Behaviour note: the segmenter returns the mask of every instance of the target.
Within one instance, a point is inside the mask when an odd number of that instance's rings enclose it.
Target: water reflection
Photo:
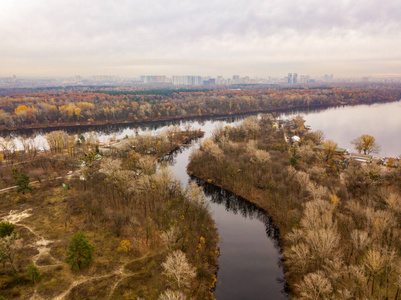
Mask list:
[[[263,223],[266,228],[266,233],[268,237],[274,240],[276,248],[280,251],[279,239],[279,230],[273,225],[271,217],[268,214],[255,204],[246,200],[239,196],[238,196],[231,192],[208,183],[195,177],[191,177],[191,180],[196,182],[200,186],[202,187],[204,193],[212,203],[216,203],[225,207],[226,211],[236,214],[240,213],[243,217],[252,220],[256,219]]]
[[[394,157],[401,154],[401,138],[399,138],[399,131],[401,127],[401,101],[379,104],[331,107],[324,110],[306,111],[302,113],[307,124],[311,126],[313,130],[321,130],[325,133],[326,139],[330,139],[336,141],[340,147],[350,149],[351,152],[355,152],[354,146],[351,141],[364,134],[372,135],[381,146],[380,156],[390,156]],[[295,114],[288,114],[288,118]]]
[[[79,126],[81,125],[64,127],[60,126],[56,126],[48,128],[38,129],[22,129],[9,131],[7,130],[0,130],[0,136],[3,137],[9,136],[16,137],[23,135],[30,137],[41,136],[49,132],[58,130],[62,130],[70,134],[84,134],[90,132],[95,132],[101,136],[111,136],[115,135],[117,138],[124,136],[127,132],[134,133],[137,131],[142,132],[149,131],[153,132],[165,127],[172,126],[179,126],[181,127],[188,123],[196,124],[203,127],[208,122],[224,122],[231,123],[240,121],[250,116],[261,114],[258,111],[253,113],[248,113],[223,116],[212,116],[196,117],[164,121],[155,121],[136,123],[106,124],[102,125]],[[291,115],[301,113],[306,113],[322,111],[324,108],[309,109],[301,108],[282,110],[278,113],[280,114]]]
[[[277,239],[269,237],[277,237],[278,233],[268,216],[255,205],[222,189],[215,187],[200,180],[195,181],[202,186],[220,236],[220,245],[219,268],[217,274],[217,282],[213,297],[219,300],[230,299],[287,299],[283,272],[280,262],[281,257]],[[183,147],[168,157],[172,171],[182,182],[184,187],[194,179],[189,177],[186,170],[191,152],[199,146],[199,142],[193,141],[189,147]],[[209,137],[215,126],[221,122],[207,121],[202,128],[205,132],[205,137]]]

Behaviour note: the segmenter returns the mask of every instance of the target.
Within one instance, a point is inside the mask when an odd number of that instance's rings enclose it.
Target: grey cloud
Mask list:
[[[319,1],[315,0],[292,1],[274,0],[265,1],[255,0],[172,0],[116,1],[41,0],[33,1],[23,0],[17,1],[5,0],[0,6],[0,39],[2,43],[0,50],[0,67],[9,69],[10,61],[28,61],[33,65],[45,64],[62,69],[67,64],[81,64],[85,62],[89,65],[103,62],[105,66],[112,62],[129,65],[133,61],[143,67],[146,61],[150,68],[159,63],[166,69],[161,61],[170,61],[170,73],[174,73],[174,66],[185,64],[196,68],[210,60],[209,68],[214,71],[216,64],[227,68],[230,62],[248,71],[252,68],[245,69],[246,61],[252,66],[259,60],[260,64],[278,62],[283,65],[299,62],[312,63],[313,59],[324,60],[338,60],[345,57],[350,61],[359,57],[379,60],[393,57],[396,61],[400,52],[401,13],[396,1],[356,0]]]

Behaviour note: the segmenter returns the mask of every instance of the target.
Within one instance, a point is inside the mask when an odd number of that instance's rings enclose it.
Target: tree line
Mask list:
[[[310,107],[363,104],[400,100],[401,96],[401,89],[397,86],[382,86],[377,88],[359,87],[345,87],[329,88],[258,90],[230,90],[226,89],[209,91],[185,90],[174,90],[137,92],[129,91],[43,92],[8,95],[0,98],[0,129],[11,129],[29,127],[42,127],[73,124],[96,124],[111,122],[136,122],[153,120],[174,119],[186,117],[233,114],[238,113]]]

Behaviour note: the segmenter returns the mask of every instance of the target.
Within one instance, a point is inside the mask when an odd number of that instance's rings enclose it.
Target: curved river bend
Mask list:
[[[284,275],[282,270],[279,266],[280,252],[277,243],[278,233],[271,223],[270,219],[266,213],[251,203],[223,189],[216,187],[199,180],[195,180],[203,189],[205,196],[208,201],[221,238],[220,245],[219,267],[217,275],[217,283],[214,293],[215,299],[285,299],[284,288]],[[199,143],[199,140],[166,157],[169,162],[174,174],[179,177],[185,186],[192,180],[186,172],[190,154]],[[205,137],[210,136],[212,130],[207,130]],[[208,121],[202,129],[205,130],[210,125]]]

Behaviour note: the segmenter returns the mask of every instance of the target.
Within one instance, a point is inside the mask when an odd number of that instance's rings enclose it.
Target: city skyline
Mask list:
[[[93,1],[10,1],[0,2],[0,18],[2,46],[0,50],[0,76],[73,76],[77,74],[84,76],[108,74],[131,77],[138,77],[144,74],[173,76],[218,74],[227,77],[237,74],[254,77],[282,76],[295,69],[298,74],[335,74],[339,77],[388,76],[399,76],[401,67],[401,22],[399,18],[400,7],[393,1],[332,1],[323,3],[316,1],[298,1],[284,2],[276,0],[262,1],[214,1],[192,2],[151,0],[146,2],[132,1],[104,1],[100,3]]]

